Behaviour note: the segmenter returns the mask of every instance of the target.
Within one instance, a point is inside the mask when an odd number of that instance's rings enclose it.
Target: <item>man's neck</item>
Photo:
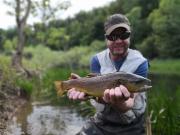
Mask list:
[[[116,61],[117,61],[126,57],[128,53],[127,51],[126,53],[125,53],[121,55],[114,55],[110,53],[110,56],[111,60]]]

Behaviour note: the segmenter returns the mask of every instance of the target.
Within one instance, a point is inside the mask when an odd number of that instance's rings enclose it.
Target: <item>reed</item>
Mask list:
[[[179,111],[180,105],[180,98],[179,100],[180,92],[180,85],[178,82],[178,81],[180,78],[180,76],[168,75],[151,75],[151,79],[153,80],[153,88],[152,90],[148,92],[148,105],[149,115],[151,120],[152,130],[153,135],[178,135],[180,132],[179,120],[180,110]]]

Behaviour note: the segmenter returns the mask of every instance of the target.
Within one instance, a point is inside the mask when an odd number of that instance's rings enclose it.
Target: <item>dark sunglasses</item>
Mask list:
[[[111,41],[116,41],[118,39],[124,40],[130,37],[130,33],[131,35],[130,31],[125,31],[124,33],[120,34],[115,34],[105,35],[106,39],[110,40]]]

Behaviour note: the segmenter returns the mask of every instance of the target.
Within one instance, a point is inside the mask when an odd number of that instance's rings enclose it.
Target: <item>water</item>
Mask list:
[[[21,110],[21,111],[13,120],[9,126],[8,133],[6,134],[11,135],[73,135],[79,131],[83,125],[85,120],[81,117],[77,115],[76,111],[70,108],[66,107],[47,105],[30,105],[30,104]]]

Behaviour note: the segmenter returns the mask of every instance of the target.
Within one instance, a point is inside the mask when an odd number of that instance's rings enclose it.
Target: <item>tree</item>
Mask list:
[[[178,0],[161,0],[160,3],[159,8],[153,11],[150,15],[148,19],[148,20],[152,27],[155,39],[155,43],[157,50],[158,48],[159,55],[160,57],[165,58],[180,58],[180,44],[179,46],[180,38],[180,26],[179,28],[180,20],[180,9],[179,11],[180,5],[180,1]]]
[[[38,34],[38,35],[42,35],[40,36],[41,38],[41,44],[47,45],[48,44],[47,41],[49,37],[49,33],[47,32],[49,27],[49,23],[52,21],[57,19],[60,13],[62,13],[62,11],[67,9],[72,4],[68,1],[58,2],[55,4],[53,4],[53,0],[43,0],[39,1],[35,1],[33,4],[33,11],[32,9],[33,16],[34,16],[40,19],[40,22],[41,30],[39,34],[39,30],[37,30]]]
[[[14,15],[16,20],[17,30],[18,39],[16,49],[12,57],[12,66],[19,71],[20,69],[20,72],[23,68],[22,67],[22,62],[23,50],[25,43],[25,35],[24,31],[26,26],[27,19],[30,13],[31,5],[31,0],[15,0],[14,2],[4,1],[6,4],[12,7],[14,11],[12,12],[9,11],[8,14],[10,15]]]
[[[64,51],[68,49],[69,47],[68,48],[69,37],[66,33],[64,28],[49,28],[47,32],[49,33],[49,36],[47,40],[47,46],[52,49],[55,50],[64,50]]]
[[[25,28],[27,23],[26,23],[28,18],[31,13],[35,15],[36,16],[38,16],[38,12],[40,14],[42,14],[41,20],[43,24],[47,24],[51,19],[55,19],[55,13],[57,13],[59,9],[67,9],[70,5],[67,1],[63,3],[58,4],[53,7],[50,0],[43,0],[36,2],[38,1],[28,0],[18,0],[12,1],[4,0],[4,3],[11,7],[12,9],[12,11],[8,11],[8,14],[14,16],[15,16],[17,28],[17,32],[18,38],[16,49],[12,57],[12,66],[18,71],[24,71],[24,69],[22,63],[23,51],[25,44],[25,34],[26,36]]]

